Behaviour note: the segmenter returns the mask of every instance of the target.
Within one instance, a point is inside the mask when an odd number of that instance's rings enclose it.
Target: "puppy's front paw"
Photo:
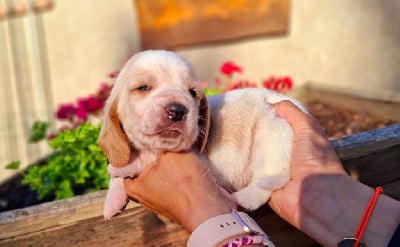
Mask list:
[[[124,209],[127,204],[129,200],[124,188],[123,182],[123,178],[111,178],[108,191],[107,194],[103,211],[103,215],[106,220],[108,220],[119,213]]]
[[[273,191],[266,190],[253,186],[249,186],[231,194],[233,200],[238,204],[248,210],[253,211],[257,209],[263,205],[267,202],[272,192]]]
[[[107,172],[109,175],[110,176],[114,178],[119,177],[126,178],[130,177],[131,178],[137,175],[138,172],[135,166],[131,164],[129,164],[123,167],[117,168],[119,167],[115,167],[111,164],[109,164],[107,168]]]

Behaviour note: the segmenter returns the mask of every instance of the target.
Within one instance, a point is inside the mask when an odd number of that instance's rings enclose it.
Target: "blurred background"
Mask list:
[[[34,121],[38,119],[48,121],[51,128],[56,128],[53,115],[59,104],[72,101],[95,91],[101,82],[110,82],[110,73],[120,70],[129,57],[143,49],[158,48],[174,50],[188,59],[193,65],[200,80],[213,81],[221,63],[231,60],[243,68],[243,76],[254,81],[260,81],[271,75],[290,75],[296,88],[311,86],[364,98],[388,102],[400,102],[400,1],[346,0],[319,1],[305,0],[292,1],[286,0],[252,1],[204,1],[120,0],[116,1],[102,0],[0,0],[0,164],[6,164],[14,160],[21,160],[23,165],[34,162],[44,156],[48,150],[47,144],[31,145],[27,143],[27,134]],[[214,15],[200,16],[195,12],[197,2],[204,3]],[[15,172],[0,169],[0,182]],[[263,17],[257,19],[259,11]],[[214,18],[227,20],[218,22]]]

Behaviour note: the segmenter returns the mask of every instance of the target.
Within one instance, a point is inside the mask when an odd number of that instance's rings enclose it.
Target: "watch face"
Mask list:
[[[340,240],[337,246],[338,247],[353,247],[356,242],[356,239],[354,238],[344,238]],[[358,246],[361,247],[366,247],[366,245],[362,242],[360,242]]]

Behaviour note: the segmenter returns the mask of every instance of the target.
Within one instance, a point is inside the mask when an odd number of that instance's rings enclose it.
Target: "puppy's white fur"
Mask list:
[[[229,191],[236,202],[249,210],[255,210],[269,199],[272,191],[285,185],[289,178],[289,162],[293,135],[291,127],[285,120],[277,116],[271,104],[284,100],[289,100],[305,111],[301,104],[288,97],[266,89],[241,89],[205,98],[190,66],[184,59],[171,51],[143,51],[131,58],[121,72],[106,103],[99,143],[111,163],[108,169],[111,179],[104,209],[104,216],[107,220],[118,213],[129,202],[123,186],[123,178],[136,176],[147,166],[154,162],[159,154],[166,151],[197,151],[209,168],[219,184]],[[181,121],[171,121],[165,108],[172,103],[177,103],[189,109]]]

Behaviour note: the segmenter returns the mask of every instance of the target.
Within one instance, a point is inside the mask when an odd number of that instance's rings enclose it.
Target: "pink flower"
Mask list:
[[[235,64],[231,61],[226,61],[228,62],[223,63],[220,68],[220,72],[225,75],[230,76],[233,72],[242,73],[242,68]]]
[[[60,119],[69,119],[71,120],[74,114],[76,109],[75,108],[73,105],[74,104],[60,104],[56,113],[57,118]]]
[[[47,140],[51,140],[55,138],[56,136],[56,134],[55,133],[51,133],[47,135]]]
[[[77,101],[78,109],[76,110],[83,109],[87,112],[93,112],[102,109],[104,105],[104,102],[96,97],[91,95],[86,98],[79,98]]]
[[[79,119],[84,120],[86,120],[88,116],[88,112],[87,111],[84,107],[80,106],[79,105],[75,112],[75,116]]]
[[[115,71],[113,72],[108,74],[108,77],[111,78],[116,78],[118,76],[119,72],[120,71]]]
[[[105,101],[108,97],[111,91],[112,87],[112,85],[111,85],[106,82],[101,82],[98,90],[96,95],[100,100]]]

